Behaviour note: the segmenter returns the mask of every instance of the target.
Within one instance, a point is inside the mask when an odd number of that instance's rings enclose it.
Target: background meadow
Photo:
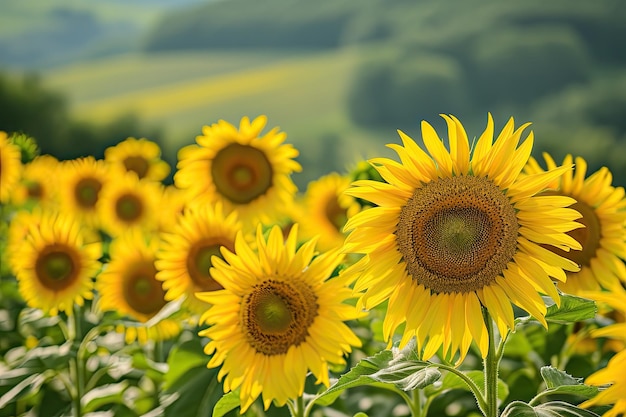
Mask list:
[[[146,138],[159,144],[163,158],[173,169],[164,184],[171,184],[179,149],[194,142],[202,127],[223,119],[237,126],[242,116],[268,115],[268,127],[279,126],[300,154],[296,159],[304,169],[291,177],[302,192],[308,183],[332,171],[345,173],[366,158],[395,155],[383,145],[398,142],[397,128],[419,141],[421,120],[427,120],[440,132],[446,131],[440,113],[457,115],[471,137],[480,135],[491,111],[498,132],[511,115],[518,126],[530,120],[535,136],[534,157],[548,150],[559,163],[567,153],[586,158],[589,174],[606,165],[613,174],[613,186],[626,186],[626,51],[621,40],[626,38],[626,4],[621,0],[565,0],[510,2],[491,0],[319,0],[311,3],[300,0],[89,0],[0,0],[0,131],[23,132],[35,138],[42,152],[64,160],[89,155],[102,159],[104,150],[130,137]],[[150,352],[112,336],[80,347],[92,374],[100,373],[85,399],[85,411],[95,416],[209,416],[223,392],[214,369],[208,369],[197,332],[188,330]],[[579,399],[560,384],[579,387],[576,377],[588,376],[613,353],[580,335],[572,321],[591,318],[593,307],[579,299],[567,299],[565,313],[551,306],[548,331],[531,320],[525,330],[511,334],[501,371],[506,384],[499,393],[503,406],[517,399],[530,402],[541,388],[555,384],[554,398]],[[40,376],[48,369],[62,368],[75,354],[75,346],[65,346],[57,325],[61,319],[42,316],[36,309],[22,309],[17,324],[11,321],[19,298],[11,280],[4,280],[0,294],[2,355],[18,345],[37,342],[13,331],[17,327],[52,344],[25,361],[24,370]],[[344,417],[365,409],[370,416],[411,415],[398,393],[402,380],[393,388],[381,389],[382,384],[355,384],[348,395],[330,394],[313,416]],[[53,382],[14,374],[0,383],[0,417],[31,408],[41,415],[62,415],[68,403]],[[391,361],[382,341],[382,312],[375,311],[353,328],[365,344],[347,360],[353,366],[366,357],[375,357],[372,368],[362,362],[355,372],[362,381]],[[432,386],[424,391],[430,405],[428,416],[478,416],[475,399],[459,382],[448,379],[444,388]],[[287,416],[289,411],[272,406],[265,414],[258,405],[246,415]],[[480,368],[480,358],[474,351],[468,356],[467,369]],[[82,324],[84,334],[97,327],[88,315]],[[223,415],[240,415],[225,405]],[[582,342],[583,350],[574,349],[572,340]],[[336,377],[347,369],[332,369]],[[21,383],[20,393],[8,394]],[[593,326],[607,323],[602,317]]]

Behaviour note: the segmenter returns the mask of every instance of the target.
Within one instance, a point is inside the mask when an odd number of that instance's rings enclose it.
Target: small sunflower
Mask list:
[[[111,170],[111,176],[101,190],[96,207],[102,229],[111,236],[117,236],[131,229],[142,230],[148,232],[156,231],[158,227],[158,220],[161,200],[163,196],[162,186],[158,183],[150,181],[140,180],[135,176],[121,171]]]
[[[197,145],[192,145],[182,148],[179,152],[178,172],[174,175],[174,181],[180,188],[189,190],[190,195],[201,203],[212,204],[220,201],[227,212],[238,211],[241,221],[247,226],[256,227],[255,221],[272,221],[280,214],[281,208],[289,204],[297,190],[290,176],[292,172],[301,170],[301,166],[293,158],[298,157],[298,151],[290,145],[282,144],[287,136],[275,127],[261,137],[261,133],[267,122],[266,116],[259,116],[251,122],[247,117],[242,118],[239,129],[223,120],[210,126],[203,126],[203,135],[196,137]]]
[[[575,262],[581,267],[580,272],[567,272],[567,280],[559,285],[560,289],[567,293],[578,294],[583,291],[596,291],[602,288],[609,288],[621,282],[626,283],[626,267],[623,262],[626,258],[626,200],[623,187],[611,187],[612,175],[605,166],[585,179],[587,164],[583,158],[577,156],[575,171],[567,171],[550,183],[543,195],[561,195],[573,198],[575,202],[571,207],[581,213],[582,217],[579,221],[586,227],[574,230],[567,233],[581,244],[583,250],[566,252],[556,248],[549,248],[554,252]],[[525,170],[529,175],[544,172],[535,159],[531,158]],[[548,170],[556,168],[557,164],[548,153],[543,154]],[[566,155],[562,166],[570,166],[573,161],[572,155]]]
[[[161,203],[159,208],[158,227],[158,232],[169,232],[176,227],[178,219],[184,212],[186,208],[191,202],[186,192],[173,185],[168,185],[163,187]]]
[[[139,179],[143,179],[151,181],[160,181],[167,177],[170,171],[170,167],[166,162],[161,159],[161,150],[157,143],[148,140],[144,138],[137,139],[130,137],[125,140],[105,150],[105,161],[110,164],[120,167],[129,172],[133,172]]]
[[[56,158],[50,155],[42,155],[37,157],[27,164],[24,164],[20,183],[14,189],[12,195],[12,202],[19,206],[30,203],[54,206],[56,205],[56,194],[58,190],[56,182],[57,174],[60,163]]]
[[[0,203],[4,204],[9,201],[12,190],[19,182],[22,170],[21,155],[20,149],[9,141],[6,132],[0,130]]]
[[[385,158],[377,158],[370,161],[386,182],[359,180],[346,193],[372,202],[377,206],[362,211],[348,220],[345,229],[350,231],[343,251],[367,255],[344,272],[355,281],[355,291],[362,292],[358,305],[369,309],[388,300],[383,328],[385,338],[389,340],[399,326],[405,324],[400,345],[404,346],[415,335],[422,357],[431,358],[441,347],[444,358],[459,355],[458,364],[464,359],[472,340],[476,341],[483,356],[487,355],[488,339],[481,307],[485,308],[503,334],[514,327],[512,303],[524,309],[545,325],[546,306],[539,293],[547,294],[558,303],[560,298],[550,276],[565,280],[563,269],[576,270],[577,266],[571,261],[556,255],[542,245],[580,249],[580,244],[565,233],[581,225],[573,221],[581,215],[568,207],[572,202],[572,198],[557,196],[536,196],[552,181],[571,167],[563,167],[520,179],[519,175],[529,158],[533,143],[532,131],[520,146],[521,135],[528,124],[515,129],[512,117],[506,124],[494,143],[494,125],[490,114],[486,128],[477,141],[471,157],[467,135],[460,121],[452,116],[442,115],[448,126],[449,152],[430,123],[422,122],[422,137],[430,156],[405,134],[399,131],[404,146],[390,144],[400,157],[401,163]]]
[[[108,170],[106,164],[101,160],[97,160],[92,156],[67,161],[62,164],[59,170],[59,194],[60,210],[75,216],[89,226],[97,227],[99,219],[96,208],[100,193],[108,178]]]
[[[303,202],[304,208],[301,224],[303,236],[308,237],[319,235],[318,246],[320,250],[328,250],[342,246],[346,237],[343,231],[346,221],[360,210],[360,206],[354,197],[344,193],[349,187],[352,180],[337,173],[331,173],[312,182],[308,185]]]
[[[70,217],[46,210],[37,210],[22,219],[31,222],[26,231],[22,230],[24,239],[11,239],[9,244],[10,262],[19,283],[19,290],[28,305],[54,315],[61,311],[71,314],[74,303],[82,306],[85,299],[93,298],[93,280],[101,266],[99,259],[102,254],[102,246],[100,242],[84,235],[80,224]]]
[[[257,231],[258,253],[252,250],[240,232],[237,236],[235,247],[236,253],[222,248],[223,259],[213,258],[212,276],[225,289],[197,294],[198,298],[212,305],[200,320],[212,326],[198,333],[210,339],[204,351],[212,356],[207,367],[221,366],[218,376],[220,380],[225,377],[224,386],[226,392],[240,388],[241,409],[243,413],[261,394],[266,410],[274,399],[281,406],[289,399],[303,395],[306,374],[311,371],[319,383],[329,386],[328,363],[345,364],[343,355],[351,350],[351,346],[360,346],[360,341],[343,321],[356,318],[357,312],[354,307],[344,303],[353,293],[340,278],[328,279],[344,257],[336,250],[315,257],[315,239],[306,242],[296,251],[297,225],[293,226],[285,241],[280,226],[273,226],[266,241],[260,224]]]
[[[585,384],[601,386],[611,384],[608,388],[602,391],[595,397],[585,402],[580,406],[587,408],[592,406],[613,404],[612,408],[603,414],[603,417],[621,417],[626,415],[626,374],[624,370],[626,366],[626,350],[621,350],[610,359],[606,367],[592,374],[585,380]],[[626,317],[626,290],[620,285],[616,285],[610,291],[596,292],[583,292],[584,296],[606,303]],[[626,323],[621,322],[598,329],[592,332],[592,337],[603,337],[626,344]]]
[[[159,245],[159,239],[132,230],[113,239],[110,248],[110,261],[96,282],[96,288],[99,294],[99,308],[103,311],[115,311],[140,323],[146,323],[151,319],[166,305],[165,294],[160,281],[156,279],[157,270],[155,265],[156,255]],[[126,341],[130,343],[137,339],[143,345],[149,340],[163,340],[176,336],[180,331],[180,325],[172,319],[164,319],[152,326],[140,325],[118,326],[118,331],[125,331]]]
[[[221,257],[220,247],[224,247],[234,252],[235,237],[241,226],[236,217],[236,213],[232,213],[226,216],[219,205],[214,206],[198,206],[188,210],[178,218],[177,226],[169,233],[162,233],[162,244],[157,256],[156,266],[158,270],[157,279],[163,282],[163,287],[166,291],[165,300],[174,300],[186,294],[185,303],[193,313],[202,314],[209,306],[195,297],[195,292],[219,290],[223,287],[213,279],[210,271],[213,256]]]

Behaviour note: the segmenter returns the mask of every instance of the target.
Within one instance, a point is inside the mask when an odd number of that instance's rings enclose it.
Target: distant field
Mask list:
[[[319,53],[232,53],[226,52],[131,55],[79,64],[44,73],[45,85],[68,94],[74,115],[81,119],[107,121],[122,113],[133,112],[142,120],[162,127],[170,139],[169,144],[172,150],[193,142],[203,125],[222,119],[237,123],[242,116],[268,115],[270,125],[279,126],[288,134],[288,141],[310,154],[310,159],[327,158],[328,149],[320,149],[319,137],[338,137],[342,140],[336,150],[338,159],[353,162],[359,157],[372,156],[371,148],[384,152],[384,147],[379,143],[395,139],[395,132],[390,132],[389,137],[377,140],[374,133],[361,131],[352,125],[346,114],[345,98],[356,56],[345,50]]]

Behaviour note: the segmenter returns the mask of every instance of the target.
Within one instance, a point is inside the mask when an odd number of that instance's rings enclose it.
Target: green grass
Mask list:
[[[333,161],[345,161],[342,166],[352,163],[360,158],[373,156],[375,152],[386,152],[381,143],[395,140],[395,132],[387,132],[384,138],[376,132],[360,130],[350,122],[346,109],[346,97],[352,71],[357,62],[356,51],[345,49],[328,52],[302,53],[221,52],[175,53],[144,55],[136,54],[73,65],[44,73],[44,82],[49,87],[69,95],[72,114],[80,119],[94,121],[109,121],[121,114],[131,112],[139,116],[141,121],[162,127],[168,140],[166,152],[174,152],[182,146],[193,143],[196,135],[200,134],[202,126],[223,119],[235,124],[244,116],[268,115],[270,126],[278,126],[289,135],[287,141],[294,144],[310,163],[327,162],[329,150],[320,145],[321,139],[328,136],[338,139],[334,142]],[[312,171],[305,177],[309,178],[323,173],[313,168],[304,167]]]

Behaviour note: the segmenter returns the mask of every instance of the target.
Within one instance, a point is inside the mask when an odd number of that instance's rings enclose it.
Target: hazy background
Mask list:
[[[439,113],[451,113],[459,117],[472,137],[480,134],[491,111],[499,129],[512,114],[518,124],[532,120],[536,138],[535,155],[547,150],[560,160],[567,152],[587,158],[591,171],[607,165],[614,174],[614,184],[626,186],[626,2],[622,0],[350,0],[0,0],[0,130],[25,132],[37,137],[43,151],[64,159],[90,154],[102,157],[104,148],[130,136],[151,138],[162,146],[164,157],[174,168],[179,147],[192,143],[203,125],[224,119],[236,125],[242,116],[268,115],[270,126],[280,126],[300,151],[304,172],[293,177],[302,189],[309,180],[333,170],[343,171],[361,158],[393,155],[383,144],[400,142],[395,130],[400,128],[418,140],[420,120],[428,120],[445,133]]]

